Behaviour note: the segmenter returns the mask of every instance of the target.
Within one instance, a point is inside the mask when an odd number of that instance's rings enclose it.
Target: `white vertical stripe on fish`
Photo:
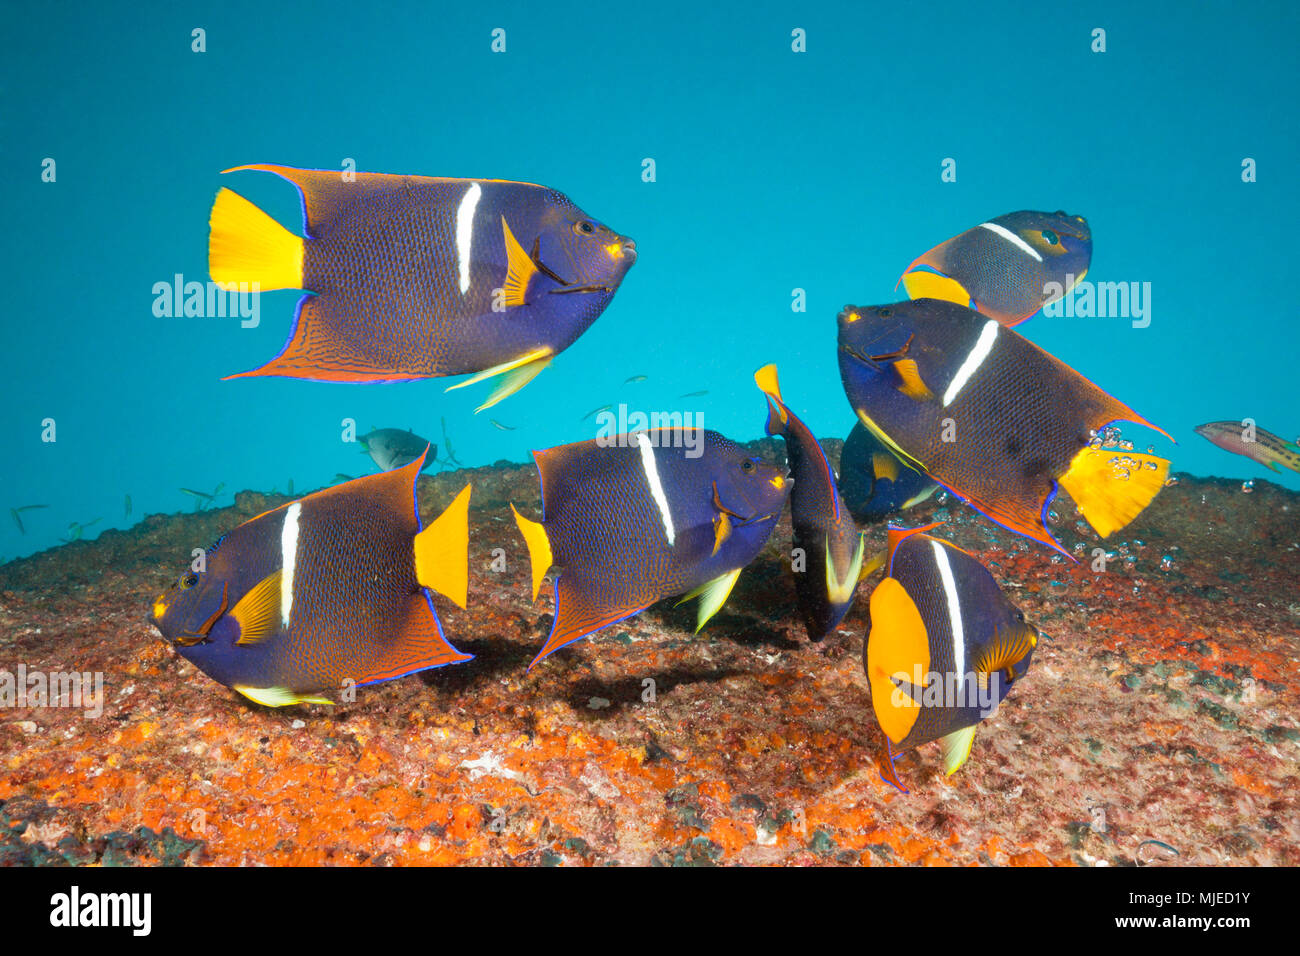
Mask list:
[[[661,513],[666,537],[670,546],[674,543],[675,535],[673,520],[658,471],[654,447],[646,433],[641,430],[634,433],[640,452],[643,467],[652,497]]]
[[[293,598],[293,586],[299,531],[300,502],[293,502],[286,510],[281,536],[282,564],[280,606],[282,627],[287,628],[290,620]]]
[[[944,408],[949,405],[988,356],[996,340],[1000,324],[995,320],[988,320],[984,326],[976,343],[949,384],[945,392],[943,402]]]
[[[936,562],[944,589],[951,629],[953,658],[958,687],[963,686],[966,667],[963,630],[960,603],[945,547],[932,539],[931,543],[935,554]]]
[[[462,295],[468,291],[470,283],[470,259],[474,217],[476,208],[482,192],[480,185],[475,181],[466,191],[458,208],[456,228],[456,242],[459,260],[459,287]]]
[[[1034,259],[1039,262],[1043,261],[1041,256],[1019,236],[999,224],[986,222],[980,225],[993,232],[1009,242]]]

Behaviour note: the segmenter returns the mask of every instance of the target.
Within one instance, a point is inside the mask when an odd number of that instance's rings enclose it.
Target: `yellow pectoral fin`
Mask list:
[[[286,620],[290,608],[281,606],[285,597],[282,593],[282,570],[278,569],[267,576],[242,597],[229,614],[239,624],[240,635],[236,643],[241,646],[260,643],[272,635]],[[292,603],[292,594],[287,599]]]
[[[416,577],[420,584],[447,597],[460,607],[465,608],[467,601],[468,569],[468,510],[472,486],[467,484],[439,516],[414,537],[414,550]]]
[[[842,579],[837,575],[831,553],[829,539],[826,546],[826,581],[828,598],[832,604],[846,604],[852,599],[858,583],[861,579],[861,571],[863,563],[865,544],[864,535],[860,534],[858,543],[846,574]]]
[[[1144,509],[1164,486],[1169,470],[1169,461],[1155,456],[1136,452],[1104,449],[1089,446],[1080,451],[1058,483],[1072,498],[1087,521],[1102,538],[1127,525]]]
[[[940,739],[945,774],[950,776],[958,770],[968,759],[973,743],[976,727],[972,725],[952,733]]]
[[[708,621],[723,607],[743,568],[736,568],[692,590],[676,603],[679,605],[695,597],[700,597],[695,634],[699,632]]]
[[[228,188],[222,188],[217,195],[210,215],[209,270],[212,278],[222,289],[239,290],[241,283],[247,288],[255,284],[259,291],[301,288],[304,241],[291,233],[257,206]]]
[[[511,509],[518,527],[525,540],[530,559],[532,575],[532,600],[536,601],[542,581],[553,562],[553,555],[545,528],[542,524],[523,517],[511,503]]]
[[[886,453],[874,453],[872,457],[873,474],[876,480],[885,479],[892,481],[896,480],[899,473],[900,463],[894,456]]]
[[[887,551],[882,550],[876,554],[868,561],[864,562],[859,574],[859,581],[863,581],[884,565],[887,559]]]
[[[507,274],[503,286],[505,306],[520,306],[525,305],[529,283],[538,270],[531,256],[527,253],[514,236],[504,216],[501,218],[505,248],[507,253]]]
[[[871,688],[873,709],[882,729],[894,744],[900,744],[909,734],[919,715],[920,704],[894,682],[894,677],[923,687],[930,664],[930,654],[925,624],[915,603],[896,579],[886,578],[874,590],[870,599],[871,629],[868,636],[866,671]]]
[[[897,388],[903,394],[918,401],[928,401],[934,398],[934,394],[925,383],[920,374],[916,361],[912,359],[899,359],[893,363],[893,368],[899,377],[900,382]]]
[[[714,520],[715,538],[715,543],[712,551],[712,555],[716,555],[722,544],[731,536],[732,530],[732,524],[730,520],[730,516],[725,512],[720,512]]]
[[[1034,628],[1024,625],[1002,628],[995,633],[994,637],[976,656],[972,664],[974,671],[982,677],[1001,670],[1010,671],[1031,652],[1035,649],[1037,642],[1037,634]]]
[[[902,280],[905,289],[910,299],[928,298],[945,300],[969,307],[973,301],[969,293],[957,280],[926,271],[915,271],[905,275]]]
[[[277,707],[308,703],[333,706],[335,702],[325,698],[316,696],[302,695],[282,687],[256,688],[247,686],[235,685],[233,689],[254,702],[264,706]]]

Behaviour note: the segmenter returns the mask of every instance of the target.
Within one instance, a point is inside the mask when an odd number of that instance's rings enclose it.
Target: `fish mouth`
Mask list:
[[[863,351],[851,345],[844,344],[840,346],[840,351],[859,363],[869,367],[875,370],[879,370],[879,366],[874,357],[869,356]]]
[[[607,285],[596,285],[577,286],[569,285],[563,288],[549,290],[549,294],[595,293],[596,292],[602,292],[608,294],[612,294],[614,289]]]
[[[736,521],[734,527],[739,528],[746,527],[754,524],[758,524],[775,518],[778,516],[776,512],[763,514],[755,514],[745,518]]]

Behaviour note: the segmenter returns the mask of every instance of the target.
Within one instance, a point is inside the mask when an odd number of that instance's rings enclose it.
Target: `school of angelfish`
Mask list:
[[[1102,441],[1117,420],[1161,430],[1013,329],[1084,278],[1091,260],[1091,231],[1083,216],[1023,211],[992,218],[927,251],[903,271],[905,302],[844,308],[839,314],[837,352],[844,391],[859,421],[844,446],[838,476],[812,432],[786,402],[773,364],[753,373],[767,410],[766,432],[783,437],[789,468],[769,464],[717,432],[655,429],[535,451],[543,512],[534,518],[511,509],[530,558],[533,601],[554,569],[554,625],[529,668],[562,648],[667,597],[699,598],[697,632],[725,603],[742,570],[761,552],[789,502],[793,531],[792,582],[808,637],[817,642],[840,625],[864,580],[884,570],[870,598],[863,659],[874,715],[886,739],[881,774],[901,788],[892,766],[897,752],[938,741],[948,775],[966,762],[977,727],[1027,672],[1040,636],[978,560],[937,535],[938,526],[890,527],[882,547],[871,546],[859,524],[904,512],[942,487],[1004,527],[1061,552],[1044,519],[1060,488],[1101,538],[1131,523],[1167,482],[1169,461]],[[302,197],[305,235],[297,236],[229,188],[219,190],[210,218],[209,272],[224,288],[303,289],[288,342],[278,356],[248,374],[343,382],[379,382],[468,374],[454,389],[500,377],[480,411],[525,386],[603,314],[638,255],[635,241],[592,218],[557,190],[527,183],[311,170],[256,164],[296,185]],[[420,526],[416,479],[438,451],[411,431],[377,428],[360,441],[382,472],[314,492],[246,521],[208,548],[152,606],[153,620],[167,642],[207,675],[263,706],[332,702],[324,695],[350,681],[362,686],[472,659],[444,636],[433,594],[465,607],[468,597],[468,485],[429,527]],[[1196,429],[1218,445],[1261,462],[1300,470],[1300,447],[1261,430],[1243,442],[1237,422],[1217,422]]]

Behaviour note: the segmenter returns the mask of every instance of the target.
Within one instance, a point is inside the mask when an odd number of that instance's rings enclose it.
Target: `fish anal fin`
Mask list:
[[[1102,538],[1127,525],[1144,509],[1164,486],[1169,470],[1169,461],[1160,457],[1129,451],[1105,449],[1088,446],[1077,453],[1066,473],[1060,479],[1060,486],[1069,494],[1084,517]]]
[[[563,571],[555,585],[555,610],[552,628],[544,645],[529,665],[529,671],[552,653],[591,634],[602,628],[646,609],[652,602],[615,606],[603,606],[594,601],[583,581],[572,571]]]
[[[259,368],[226,376],[225,380],[245,377],[274,376],[337,382],[379,382],[408,380],[427,377],[432,373],[421,374],[376,368],[373,361],[356,350],[335,327],[334,317],[329,313],[329,298],[307,294],[300,299],[295,313],[293,329],[288,340],[278,356]]]
[[[423,586],[443,595],[462,608],[466,607],[468,580],[468,511],[472,485],[467,484],[440,515],[414,537],[414,552],[417,581]]]
[[[472,660],[474,655],[459,651],[446,640],[435,612],[426,593],[422,592],[410,598],[406,620],[379,663],[369,671],[356,677],[357,686],[395,679],[420,671]]]
[[[944,736],[939,741],[941,748],[945,775],[950,776],[963,766],[970,754],[977,725],[972,725]]]
[[[896,675],[914,684],[919,674],[923,680],[930,667],[929,645],[925,624],[915,603],[900,583],[894,578],[885,578],[874,590],[870,598],[871,628],[867,638],[866,672],[871,689],[873,709],[883,731],[893,744],[899,744],[908,736],[919,715],[920,705],[909,694],[901,693],[893,680]]]
[[[282,626],[281,589],[282,569],[276,569],[243,595],[228,614],[238,624],[240,635],[235,644],[243,646],[258,644],[267,639]]]

